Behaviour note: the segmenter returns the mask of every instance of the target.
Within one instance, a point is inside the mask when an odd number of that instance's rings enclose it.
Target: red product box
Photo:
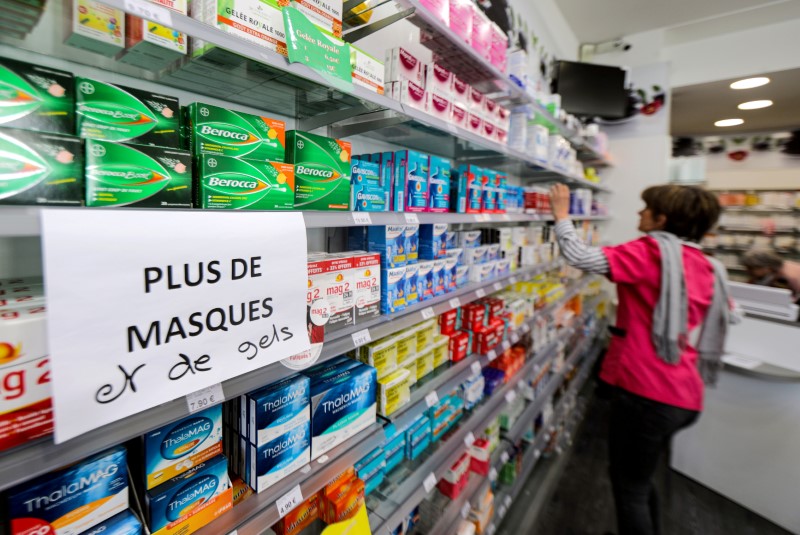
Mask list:
[[[449,350],[450,360],[453,362],[457,362],[464,359],[468,355],[470,347],[471,337],[470,333],[463,331],[456,331],[449,335],[450,339],[449,344]]]
[[[444,335],[450,335],[455,332],[456,332],[459,326],[458,322],[459,318],[459,309],[453,309],[442,313],[439,317],[439,321],[440,333]]]
[[[465,452],[449,469],[438,483],[438,488],[441,493],[452,499],[456,499],[466,487],[468,483],[471,463],[471,458],[469,454]]]
[[[498,298],[487,298],[486,301],[488,306],[489,318],[490,319],[498,318],[502,319],[503,313],[504,315],[505,304],[503,300]]]
[[[481,330],[482,327],[485,326],[487,321],[486,308],[481,302],[475,302],[462,306],[462,325],[464,328],[474,332]]]
[[[487,476],[490,470],[490,460],[491,456],[489,446],[489,440],[482,438],[475,440],[468,450],[471,458],[470,465],[470,470],[478,475]]]

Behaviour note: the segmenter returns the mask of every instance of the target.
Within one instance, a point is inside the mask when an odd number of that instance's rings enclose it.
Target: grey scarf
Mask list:
[[[688,303],[683,266],[682,252],[683,242],[673,234],[659,231],[649,233],[659,245],[662,260],[661,279],[661,289],[658,303],[654,309],[652,339],[658,356],[668,364],[677,365],[688,344]],[[699,356],[698,367],[705,384],[715,385],[721,364],[729,318],[729,293],[725,268],[716,259],[708,258],[714,269],[715,276],[713,297],[698,339],[697,348]]]

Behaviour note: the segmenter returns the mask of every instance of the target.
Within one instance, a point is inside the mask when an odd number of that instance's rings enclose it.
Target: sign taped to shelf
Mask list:
[[[471,370],[474,375],[480,374],[482,370],[482,368],[479,362],[473,362],[471,365]]]
[[[430,493],[432,489],[436,486],[437,480],[434,473],[430,473],[423,482],[423,486],[426,492],[426,493]]]
[[[435,315],[434,309],[432,307],[428,307],[422,310],[421,309],[421,314],[424,320],[432,319]]]
[[[352,338],[354,346],[358,347],[366,344],[372,342],[371,335],[369,329],[364,329],[352,334]]]
[[[355,225],[372,225],[372,220],[369,212],[353,212],[352,215]]]
[[[500,457],[501,463],[505,464],[506,463],[508,462],[509,458],[509,456],[507,452],[505,450],[501,455]]]
[[[306,233],[301,213],[242,213],[141,210],[78,210],[46,209],[42,211],[44,273],[48,282],[48,344],[51,349],[52,384],[56,443],[295,355],[310,349],[307,325]]]
[[[497,354],[495,350],[493,349],[494,350],[490,350],[486,355],[489,361],[490,362],[491,362],[497,358]]]
[[[187,404],[189,413],[193,413],[223,402],[225,399],[221,383],[215,383],[217,384],[186,395]]]
[[[505,398],[508,403],[513,403],[515,400],[517,396],[516,391],[512,390],[510,390],[505,394]]]
[[[172,26],[172,20],[170,10],[145,0],[124,0],[125,11],[133,15],[138,16],[152,22],[167,26]]]
[[[280,518],[284,517],[301,503],[303,502],[303,498],[301,489],[299,485],[297,485],[288,492],[276,500],[276,505]]]
[[[293,6],[287,6],[281,10],[285,29],[288,58],[290,63],[300,62],[306,65],[323,76],[330,85],[343,90],[353,90],[350,56],[351,49],[349,44],[320,30],[298,9]]]
[[[512,502],[512,500],[511,496],[507,495],[504,499],[504,503],[506,507],[510,507]]]
[[[497,475],[497,471],[493,466],[490,470],[489,474],[488,476],[490,481],[494,482],[497,478],[498,474]]]

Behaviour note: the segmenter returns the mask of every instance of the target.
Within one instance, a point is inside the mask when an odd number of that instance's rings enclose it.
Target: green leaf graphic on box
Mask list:
[[[49,174],[51,169],[45,160],[32,148],[8,135],[0,133],[0,199],[13,196],[35,186]]]
[[[84,100],[79,102],[77,112],[82,119],[81,131],[96,125],[103,125],[104,138],[109,140],[120,141],[138,137],[154,129],[158,123],[158,118],[141,101],[120,88],[112,87],[99,82],[84,80],[78,84],[78,90]]]
[[[240,156],[246,155],[257,149],[262,143],[262,138],[260,134],[251,129],[246,127],[247,123],[243,121],[241,122],[245,124],[238,125],[220,122],[211,122],[202,125],[198,131],[198,135],[202,138],[213,143],[222,143],[228,145],[232,145],[241,148]]]
[[[286,32],[288,58],[291,63],[297,62],[305,64],[320,73],[329,77],[332,82],[344,82],[352,87],[352,75],[350,67],[350,45],[322,31],[307,19],[305,15],[293,6],[283,7],[283,16]]]
[[[95,187],[96,191],[101,191],[105,188],[113,188],[117,201],[110,204],[119,206],[141,201],[156,194],[169,184],[171,177],[170,172],[158,162],[137,150],[128,146],[110,143],[92,145],[91,150],[96,151],[92,155],[94,163],[86,169],[87,179],[98,183]]]
[[[11,122],[33,112],[41,106],[43,100],[39,91],[26,80],[4,66],[0,66],[0,124]]]

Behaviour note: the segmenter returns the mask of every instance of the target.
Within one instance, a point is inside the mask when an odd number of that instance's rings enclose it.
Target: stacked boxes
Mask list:
[[[389,192],[384,186],[384,182],[381,172],[380,164],[354,157],[352,161],[351,176],[351,191],[350,210],[355,211],[378,212],[387,211],[389,204]]]
[[[414,151],[406,150],[395,153],[395,179],[404,184],[405,206],[405,212],[423,212],[428,210],[428,183],[429,161],[428,155]]]
[[[0,126],[71,135],[75,133],[74,120],[75,93],[73,77],[70,73],[29,64],[5,58],[0,58],[0,79],[9,91],[0,95]]]
[[[350,201],[351,145],[347,142],[296,130],[286,132],[286,153],[287,161],[295,165],[295,210],[331,210],[345,211],[349,209]]]

